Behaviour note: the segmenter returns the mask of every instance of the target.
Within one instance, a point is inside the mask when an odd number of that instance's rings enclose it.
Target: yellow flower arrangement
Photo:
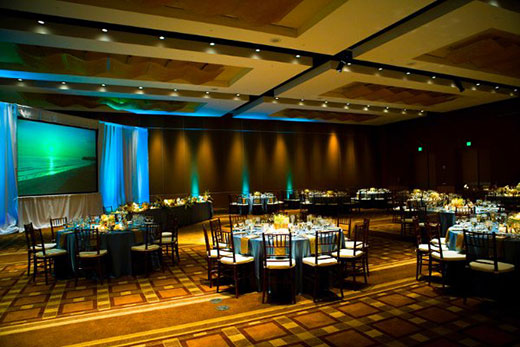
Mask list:
[[[275,229],[288,228],[289,221],[289,217],[285,215],[281,214],[279,214],[274,216],[274,227]]]

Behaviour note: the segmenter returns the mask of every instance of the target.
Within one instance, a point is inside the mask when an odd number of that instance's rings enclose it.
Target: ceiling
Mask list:
[[[249,0],[19,0],[0,3],[0,100],[52,110],[154,114],[170,117],[187,116],[379,125],[421,117],[431,112],[441,113],[517,97],[520,83],[520,7],[516,1],[427,0]]]

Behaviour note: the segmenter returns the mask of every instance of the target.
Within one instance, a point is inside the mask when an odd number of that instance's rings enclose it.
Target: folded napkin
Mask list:
[[[241,254],[249,254],[249,241],[251,237],[243,235],[241,239]]]

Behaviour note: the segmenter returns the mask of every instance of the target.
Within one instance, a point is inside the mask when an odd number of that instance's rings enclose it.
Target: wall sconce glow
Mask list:
[[[467,147],[471,147],[472,146],[472,142],[471,141],[467,141],[466,144]]]
[[[250,191],[249,186],[249,176],[247,167],[244,163],[244,166],[242,176],[242,195],[249,195]]]
[[[196,197],[200,196],[199,195],[199,182],[197,168],[195,163],[192,164],[191,173],[191,196]]]
[[[289,171],[287,175],[286,192],[287,190],[286,197],[289,198],[290,198],[290,196],[293,192],[293,184],[292,173],[289,169]]]
[[[421,146],[418,147],[418,152],[422,152],[423,151],[423,147]]]

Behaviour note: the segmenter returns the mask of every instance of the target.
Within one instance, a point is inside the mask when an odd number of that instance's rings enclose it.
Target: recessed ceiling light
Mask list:
[[[102,30],[102,32],[106,32],[104,33],[108,32],[108,29],[104,28],[100,30]]]
[[[381,67],[377,69],[380,71],[382,71],[384,69]]]
[[[104,84],[101,84],[102,87],[106,87],[106,84],[102,83]]]
[[[64,81],[62,81],[61,84],[64,85],[67,83]]]
[[[164,40],[166,38],[163,36],[159,36],[159,37],[160,40]]]
[[[433,77],[432,75],[432,79],[436,79],[436,78],[435,74]]]
[[[46,23],[42,20],[38,20],[38,22],[37,20],[38,24],[43,25]]]
[[[19,79],[18,77],[18,81],[21,82],[24,80],[20,78]]]
[[[142,90],[144,88],[141,86],[139,86],[138,89]]]
[[[211,46],[215,46],[215,43],[214,42],[210,42],[209,45]]]
[[[258,49],[255,49],[256,52],[260,52],[261,50],[257,48]]]
[[[411,73],[410,72],[406,72],[406,75],[410,75]]]
[[[296,58],[300,58],[301,56],[298,54],[297,53]]]

